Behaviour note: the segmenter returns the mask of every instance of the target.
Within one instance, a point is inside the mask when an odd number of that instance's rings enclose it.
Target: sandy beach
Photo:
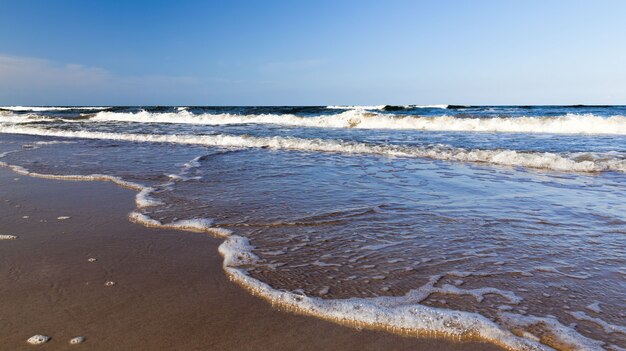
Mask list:
[[[17,236],[14,240],[0,240],[0,350],[45,349],[67,349],[70,338],[84,335],[86,342],[71,347],[93,350],[426,350],[496,350],[492,345],[474,342],[461,342],[403,337],[383,332],[360,330],[277,310],[264,301],[253,296],[227,279],[221,268],[221,258],[217,251],[219,240],[200,234],[146,228],[128,221],[127,215],[133,208],[134,192],[110,184],[95,182],[73,182],[37,179],[17,175],[5,169],[0,169],[0,234]],[[39,347],[27,345],[26,340],[36,333],[50,336],[52,340]]]
[[[515,351],[626,351],[626,88],[625,49],[618,45],[626,34],[626,2],[614,1],[241,1],[4,1],[0,15],[0,67],[0,350],[164,350]]]

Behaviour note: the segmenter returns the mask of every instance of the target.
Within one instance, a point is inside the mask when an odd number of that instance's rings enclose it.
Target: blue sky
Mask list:
[[[243,105],[416,104],[626,104],[626,2],[618,0],[436,1],[166,1],[150,0],[63,1],[0,0],[0,105],[100,105],[104,104]]]

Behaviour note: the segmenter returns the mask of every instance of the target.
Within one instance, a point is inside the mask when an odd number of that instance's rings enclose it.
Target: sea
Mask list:
[[[226,274],[241,287],[281,308],[361,328],[375,328],[406,335],[485,340],[512,350],[626,350],[626,106],[534,106],[382,105],[378,106],[88,106],[0,106],[0,164],[21,174],[56,179],[108,181],[137,191],[136,207],[128,219],[146,226],[180,229],[180,235],[210,235],[223,239],[220,249]]]

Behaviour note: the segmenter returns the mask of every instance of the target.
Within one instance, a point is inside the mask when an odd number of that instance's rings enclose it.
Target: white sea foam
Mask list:
[[[556,341],[560,344],[566,345],[566,349],[583,351],[602,350],[603,342],[587,338],[577,332],[573,329],[562,324],[555,318],[550,316],[546,317],[524,316],[507,312],[504,312],[499,315],[503,323],[512,328],[527,328],[534,325],[540,325],[547,329],[546,331],[553,335]]]
[[[455,148],[443,146],[402,146],[382,144],[373,144],[322,139],[307,139],[287,137],[260,137],[229,135],[170,135],[107,133],[84,131],[71,131],[21,126],[0,126],[0,133],[7,133],[74,138],[117,140],[140,142],[155,142],[226,147],[261,148],[351,154],[370,154],[397,157],[412,157],[451,161],[484,163],[507,166],[517,166],[558,171],[595,172],[609,171],[626,172],[626,156],[619,153],[600,154],[584,153],[561,154],[545,152],[525,152],[510,150],[484,150]]]
[[[287,114],[278,115],[274,114],[245,115],[235,114],[194,114],[186,110],[182,110],[175,113],[154,113],[143,111],[132,113],[106,112],[106,111],[98,113],[86,121],[95,122],[111,122],[162,123],[208,125],[254,124],[269,124],[293,126],[308,127],[331,128],[347,128],[354,124],[358,124],[357,120],[353,120],[353,118],[360,118],[362,112],[356,111],[347,111],[334,116],[300,117],[295,115]]]
[[[620,333],[626,336],[626,327],[611,324],[601,319],[590,316],[582,311],[577,311],[575,312],[569,312],[572,316],[578,320],[591,322],[596,324],[603,328],[604,332],[608,334],[615,333]]]
[[[433,105],[408,105],[404,107],[411,108],[434,108],[443,109],[447,109],[449,105],[445,104],[437,104]]]
[[[49,145],[68,144],[72,144],[77,142],[71,141],[64,141],[55,140],[51,141],[37,141],[32,144],[40,146]]]
[[[302,313],[345,324],[374,328],[381,328],[396,332],[415,335],[428,334],[445,335],[451,337],[475,337],[493,342],[508,348],[518,350],[551,350],[535,340],[517,337],[494,322],[476,313],[458,311],[429,307],[418,303],[433,292],[430,284],[419,289],[410,291],[407,295],[400,297],[387,297],[336,299],[325,299],[307,296],[297,293],[275,290],[268,285],[247,275],[245,271],[234,266],[227,265],[225,260],[224,268],[231,279],[258,295],[280,306]],[[220,251],[225,257],[235,254],[239,249],[233,249],[227,240],[220,247]]]
[[[120,186],[138,191],[144,190],[144,186],[131,182],[126,181],[118,177],[107,175],[98,174],[86,175],[62,175],[44,174],[30,171],[20,166],[8,164],[4,162],[0,162],[0,167],[6,167],[11,169],[18,174],[30,176],[38,178],[66,180],[83,181],[107,181],[112,182]]]
[[[499,324],[479,314],[431,307],[419,304],[434,293],[440,293],[462,295],[471,295],[480,300],[487,294],[499,294],[515,304],[522,300],[512,293],[492,288],[484,288],[468,290],[448,285],[440,287],[434,286],[445,276],[441,275],[434,276],[422,287],[409,291],[405,296],[389,297],[334,299],[326,299],[311,297],[298,293],[277,290],[247,274],[245,267],[256,263],[258,258],[253,252],[254,248],[246,238],[232,234],[230,230],[214,227],[211,220],[200,218],[163,223],[139,212],[132,212],[129,216],[129,220],[151,227],[175,229],[196,232],[205,232],[224,239],[218,250],[224,259],[223,266],[230,279],[243,286],[253,293],[266,299],[279,306],[340,323],[371,328],[381,328],[400,333],[415,335],[425,334],[442,336],[479,338],[515,350],[552,350],[539,342],[537,338],[527,333],[525,337],[517,336]],[[534,324],[538,320],[547,322],[558,339],[566,341],[573,349],[586,350],[598,350],[603,343],[588,339],[563,326],[554,319],[538,319],[512,314],[506,314],[507,324],[516,326]],[[21,167],[0,163],[0,166],[8,167],[21,174],[44,178],[75,180],[98,180],[111,181],[122,186],[131,187],[140,192],[147,188],[112,176],[100,175],[83,176],[79,175],[66,175],[62,176],[34,173]],[[449,272],[446,276],[466,277],[474,274],[467,272]],[[113,286],[115,282],[108,282],[104,285]]]
[[[626,135],[626,117],[619,115],[608,117],[602,117],[591,114],[571,114],[555,117],[509,117],[465,118],[450,116],[421,117],[417,116],[401,116],[371,112],[361,109],[349,109],[339,114],[310,117],[303,117],[290,114],[261,114],[257,115],[223,114],[194,114],[184,109],[179,109],[178,112],[164,113],[153,113],[145,111],[135,112],[117,112],[101,111],[89,119],[73,120],[65,120],[69,122],[110,122],[161,123],[210,125],[249,124],[270,124],[303,127],[322,128],[342,128],[441,131],[538,133]],[[28,123],[46,118],[36,115],[16,115],[0,113],[0,123]]]
[[[382,110],[386,108],[384,107],[391,106],[395,106],[393,105],[331,105],[326,107],[327,109],[331,109],[354,110]],[[407,109],[425,108],[438,109],[447,109],[449,105],[443,104],[421,105],[417,105],[411,104],[409,105],[400,105],[400,107]]]
[[[216,237],[223,238],[229,237],[232,233],[228,230],[212,226],[212,221],[209,219],[200,218],[176,221],[171,223],[163,223],[148,216],[142,213],[134,211],[129,214],[129,219],[133,222],[139,223],[149,227],[154,227],[168,229],[172,229],[196,232],[203,232],[211,234]]]
[[[3,158],[7,155],[13,153],[18,152],[18,150],[10,150],[12,151],[8,151],[0,153],[0,158]]]
[[[325,107],[328,109],[332,109],[351,110],[381,110],[387,105],[330,105]]]
[[[33,114],[27,114],[17,115],[12,112],[0,110],[0,124],[14,124],[31,123],[43,120],[50,120],[47,117]]]
[[[212,125],[247,124],[273,124],[291,126],[323,128],[389,129],[401,130],[488,132],[543,133],[568,134],[593,134],[626,135],[626,117],[618,115],[609,117],[602,117],[591,114],[569,114],[557,117],[509,117],[465,118],[450,116],[423,117],[417,116],[401,116],[369,112],[359,109],[351,109],[338,114],[309,117],[304,117],[288,114],[270,114],[250,115],[228,114],[194,114],[185,110],[174,113],[152,113],[144,111],[133,113],[124,113],[103,111],[96,114],[90,121],[113,121],[147,123],[170,123]]]
[[[0,235],[0,240],[13,240],[17,239],[17,236],[11,235],[7,235],[4,234]]]
[[[150,187],[144,187],[136,196],[136,204],[138,208],[142,208],[155,206],[163,204],[164,203],[151,197],[150,195],[154,190],[154,188]]]
[[[135,200],[137,208],[141,208],[161,205],[163,202],[153,199],[150,195],[155,189],[151,187],[146,187],[142,185],[124,180],[121,178],[113,176],[100,174],[82,175],[55,175],[32,172],[20,166],[14,165],[10,165],[4,162],[0,162],[0,167],[7,167],[19,174],[40,178],[79,181],[102,181],[111,182],[123,187],[138,191]],[[71,218],[66,216],[62,216],[57,219],[66,219]]]
[[[203,156],[199,156],[192,159],[192,160],[185,163],[184,163],[179,175],[180,177],[187,175],[192,169],[200,167],[200,160],[201,160]]]
[[[139,208],[150,206],[155,206],[162,203],[153,199],[148,195],[155,189],[149,187],[145,187],[142,185],[124,180],[121,178],[113,176],[100,174],[82,175],[62,175],[44,174],[30,171],[20,166],[7,164],[6,162],[0,162],[0,167],[6,167],[19,174],[38,178],[53,179],[77,181],[104,181],[114,183],[122,187],[131,189],[139,192],[136,196],[136,206]],[[63,216],[57,219],[67,219],[71,217]]]

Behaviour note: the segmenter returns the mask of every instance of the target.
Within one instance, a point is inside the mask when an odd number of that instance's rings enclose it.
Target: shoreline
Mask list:
[[[152,349],[162,347],[189,349],[202,349],[210,346],[214,349],[344,349],[479,350],[497,350],[494,345],[482,342],[403,337],[386,332],[348,327],[275,308],[229,280],[222,267],[222,259],[216,250],[222,240],[172,229],[153,229],[131,223],[126,216],[135,208],[132,200],[134,191],[98,182],[66,182],[25,177],[3,168],[0,173],[3,214],[0,218],[0,231],[4,234],[17,235],[17,239],[0,242],[1,272],[8,284],[3,284],[0,308],[0,338],[4,347],[16,348],[25,347],[27,337],[40,333],[51,336],[52,340],[42,347],[64,347],[72,337],[84,335],[89,349]],[[114,286],[104,286],[107,281],[116,282]],[[92,255],[97,261],[87,262]],[[66,220],[57,219],[69,215]]]

